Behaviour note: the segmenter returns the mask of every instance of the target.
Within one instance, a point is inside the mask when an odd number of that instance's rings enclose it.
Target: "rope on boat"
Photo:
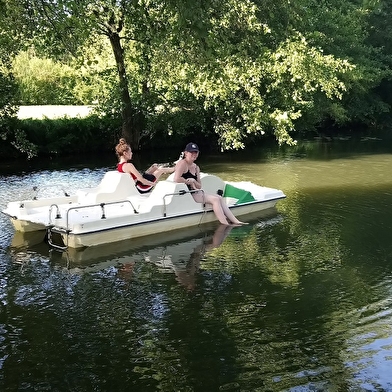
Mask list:
[[[203,197],[203,202],[202,204],[203,208],[203,212],[200,218],[199,225],[199,227],[202,223],[202,221],[207,212],[205,198],[205,194],[204,190],[199,190],[202,191]]]

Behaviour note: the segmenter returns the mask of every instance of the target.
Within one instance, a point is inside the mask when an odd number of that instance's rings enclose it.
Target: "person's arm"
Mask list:
[[[202,187],[200,175],[200,169],[198,165],[196,165],[196,174],[197,178],[196,180],[192,179],[192,185],[194,189],[201,189]]]
[[[155,185],[155,182],[150,181],[144,178],[140,173],[135,167],[132,163],[127,163],[123,165],[123,171],[127,173],[132,173],[136,178],[139,181],[143,184],[146,185]]]
[[[186,179],[182,177],[182,175],[185,171],[186,162],[182,160],[176,164],[174,174],[174,179],[173,177],[174,182],[181,183],[186,183]]]

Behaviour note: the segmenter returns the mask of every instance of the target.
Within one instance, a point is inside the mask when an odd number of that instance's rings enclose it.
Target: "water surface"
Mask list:
[[[225,229],[215,224],[149,238],[64,253],[49,250],[40,237],[15,235],[8,220],[1,215],[0,255],[0,387],[2,391],[44,390],[57,391],[309,391],[392,391],[392,211],[391,149],[387,143],[373,140],[304,143],[293,149],[260,149],[235,154],[200,156],[201,169],[231,180],[246,180],[282,189],[288,198],[278,203],[276,210],[250,217],[248,226]],[[4,207],[8,201],[28,195],[34,185],[44,194],[54,191],[55,184],[63,184],[70,189],[96,185],[105,172],[115,164],[109,158],[93,164],[69,162],[64,166],[57,162],[44,168],[34,166],[19,168],[3,165],[0,174],[0,207]],[[139,163],[147,167],[151,157]]]

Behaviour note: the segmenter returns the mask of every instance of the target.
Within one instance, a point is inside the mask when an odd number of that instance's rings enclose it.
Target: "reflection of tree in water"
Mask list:
[[[311,226],[306,229],[302,229],[300,233],[295,230],[296,224],[291,222],[287,217],[278,216],[247,227],[236,228],[225,241],[223,245],[209,253],[203,264],[204,268],[209,271],[224,270],[231,274],[235,274],[255,268],[273,284],[278,284],[288,287],[295,287],[300,283],[301,271],[305,266],[315,271],[320,271],[334,267],[341,262],[342,250],[338,228],[332,224],[320,226],[317,231]]]

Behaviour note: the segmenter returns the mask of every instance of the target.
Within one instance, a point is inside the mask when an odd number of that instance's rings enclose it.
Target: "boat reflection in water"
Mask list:
[[[66,269],[69,274],[81,274],[97,272],[110,267],[115,267],[119,277],[125,280],[131,279],[135,264],[139,262],[146,262],[154,264],[161,273],[175,273],[177,281],[189,290],[194,288],[201,261],[209,251],[220,246],[231,232],[241,231],[242,236],[250,232],[255,225],[261,227],[277,220],[277,210],[273,208],[247,217],[249,225],[240,227],[223,225],[217,223],[209,223],[183,230],[171,231],[150,236],[85,248],[83,250],[71,248],[63,252],[52,249],[45,243],[42,233],[26,233],[16,232],[11,244],[12,252],[18,252],[23,251],[28,247],[30,251],[49,258],[55,268]]]

